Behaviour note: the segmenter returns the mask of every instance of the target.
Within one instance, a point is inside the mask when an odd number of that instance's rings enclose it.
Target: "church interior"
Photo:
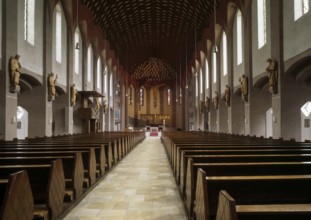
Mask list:
[[[311,23],[310,0],[91,0],[0,0],[0,122],[0,219],[128,219],[225,220],[248,219],[311,219],[311,193],[307,190],[311,180],[311,122]]]

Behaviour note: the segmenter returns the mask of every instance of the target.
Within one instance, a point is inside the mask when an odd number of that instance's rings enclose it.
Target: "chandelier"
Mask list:
[[[153,82],[158,82],[169,81],[175,78],[175,71],[170,64],[169,65],[166,61],[153,57],[152,57],[137,67],[131,77],[138,80],[142,81]]]

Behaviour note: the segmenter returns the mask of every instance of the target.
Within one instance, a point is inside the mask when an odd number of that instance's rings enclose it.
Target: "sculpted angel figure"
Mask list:
[[[219,92],[215,91],[215,97],[213,97],[213,102],[215,110],[216,109],[218,109],[218,105],[219,99],[218,93]]]
[[[277,62],[274,60],[270,58],[267,61],[269,64],[266,70],[268,72],[269,82],[269,89],[270,93],[275,94],[277,93],[278,89],[278,75]]]
[[[75,87],[75,85],[74,83],[71,87],[71,106],[74,106],[76,104],[76,100],[77,90]]]
[[[50,75],[49,73],[48,80],[49,92],[50,100],[54,100],[57,95],[56,92],[56,86],[58,75],[53,73],[52,73]]]
[[[239,82],[240,80],[241,90],[241,96],[242,100],[247,102],[248,90],[248,82],[247,77],[243,74],[241,78],[240,76]]]

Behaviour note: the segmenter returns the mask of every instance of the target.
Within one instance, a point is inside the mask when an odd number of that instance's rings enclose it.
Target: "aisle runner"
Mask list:
[[[83,220],[81,219],[96,220],[102,219],[109,220],[187,220],[186,216],[169,163],[168,162],[164,148],[160,141],[160,137],[148,137],[129,154],[124,160],[120,162],[114,170],[107,175],[104,179],[72,212],[67,215],[66,220]]]

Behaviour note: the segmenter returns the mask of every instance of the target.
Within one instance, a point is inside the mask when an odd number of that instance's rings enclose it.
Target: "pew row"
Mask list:
[[[270,220],[293,220],[291,219],[307,220],[311,219],[311,204],[283,204],[241,204],[237,205],[235,200],[231,197],[229,193],[223,190],[221,190],[219,194],[219,199],[216,217],[216,220],[263,220],[261,219]]]
[[[62,160],[63,167],[66,184],[66,200],[71,201],[75,200],[81,196],[84,190],[83,188],[84,178],[84,171],[82,159],[81,152],[76,152],[74,155],[70,156],[27,156],[29,157],[24,156],[20,157],[21,156],[15,157],[0,157],[0,166],[5,165],[33,165],[50,164],[53,160],[60,159]]]
[[[215,219],[217,210],[219,191],[224,190],[231,194],[240,204],[311,204],[311,192],[309,189],[311,182],[311,175],[270,175],[248,176],[207,176],[205,172],[200,168],[198,172],[196,194],[196,201],[194,209],[194,215],[196,220],[204,220]]]
[[[33,220],[34,210],[34,202],[32,193],[27,173],[25,170],[10,174],[7,178],[1,178],[0,181],[0,219],[10,219],[29,220]]]
[[[51,164],[35,165],[0,165],[0,178],[4,178],[8,176],[12,173],[18,172],[21,170],[25,170],[27,171],[31,189],[33,195],[35,212],[34,217],[38,217],[46,219],[56,219],[62,212],[64,207],[65,185],[65,180],[62,162],[60,158],[51,162]],[[27,201],[24,202],[27,203]]]

